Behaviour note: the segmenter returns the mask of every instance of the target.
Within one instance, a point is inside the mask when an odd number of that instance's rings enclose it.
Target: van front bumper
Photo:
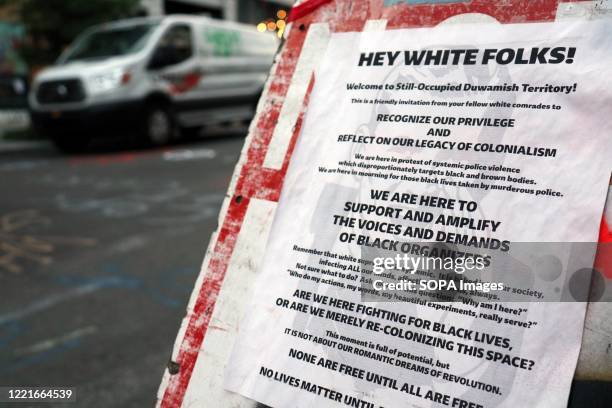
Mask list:
[[[121,102],[108,103],[90,106],[82,109],[71,109],[42,110],[30,109],[30,117],[35,130],[43,134],[52,134],[72,132],[86,132],[88,135],[94,133],[98,136],[104,136],[106,132],[114,131],[131,130],[137,125],[140,114],[144,105],[143,101],[125,101]]]

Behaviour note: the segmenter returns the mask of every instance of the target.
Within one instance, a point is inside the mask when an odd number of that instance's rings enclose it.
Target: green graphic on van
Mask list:
[[[218,29],[208,29],[205,34],[206,41],[210,43],[213,47],[213,55],[225,57],[235,54],[241,41],[240,34],[236,32]]]

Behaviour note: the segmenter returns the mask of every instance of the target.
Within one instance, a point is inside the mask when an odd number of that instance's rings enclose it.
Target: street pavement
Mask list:
[[[154,149],[130,150],[119,142],[105,143],[82,155],[63,155],[45,142],[0,145],[0,337],[0,383],[4,386],[76,386],[77,403],[66,406],[93,407],[151,407],[155,404],[156,392],[166,365],[210,236],[217,224],[217,215],[244,140],[245,128],[193,142]]]

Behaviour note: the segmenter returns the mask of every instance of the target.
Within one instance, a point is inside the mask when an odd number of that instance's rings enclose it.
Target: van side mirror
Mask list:
[[[154,52],[148,66],[149,69],[159,69],[168,66],[178,64],[190,58],[193,52],[192,47],[191,28],[187,25],[181,24],[169,28],[164,34],[158,43],[157,47]]]
[[[178,62],[174,50],[170,47],[158,47],[154,52],[148,66],[149,69],[159,69],[167,66],[172,65]]]

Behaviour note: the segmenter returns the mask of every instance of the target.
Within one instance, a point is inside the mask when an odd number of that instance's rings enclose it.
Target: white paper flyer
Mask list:
[[[334,34],[317,72],[304,125],[289,168],[261,270],[225,376],[225,388],[273,407],[551,407],[565,407],[580,347],[586,305],[575,294],[589,282],[590,243],[596,242],[611,171],[612,88],[608,85],[612,62],[612,31],[608,22],[459,26],[377,32]],[[438,258],[452,250],[452,262],[464,256],[462,268],[446,273],[412,261]],[[420,287],[433,280],[446,282],[440,287]],[[577,256],[574,244],[583,243],[588,247]],[[452,274],[471,278],[459,283]],[[380,250],[389,255],[382,265]],[[387,271],[400,271],[401,279]]]

